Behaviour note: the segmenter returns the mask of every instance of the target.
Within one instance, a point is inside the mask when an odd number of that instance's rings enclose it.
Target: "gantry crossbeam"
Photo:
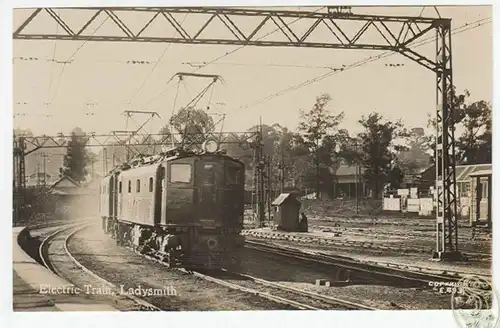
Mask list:
[[[119,131],[108,134],[100,134],[90,133],[77,137],[81,140],[84,141],[87,147],[127,147],[150,146],[155,146],[159,147],[171,144],[172,136],[175,145],[180,145],[184,139],[190,139],[192,146],[198,147],[208,138],[215,140],[219,143],[224,145],[231,144],[237,144],[243,148],[251,148],[255,138],[257,137],[257,132],[208,132],[203,135],[200,133],[191,133],[181,134],[177,133],[171,134],[157,134],[139,133],[123,131]],[[56,136],[24,136],[15,138],[15,149],[24,149],[23,155],[26,156],[42,148],[57,148],[66,147],[73,136],[71,135],[60,134]],[[140,154],[142,152],[136,151]]]
[[[384,50],[397,52],[428,69],[436,73],[437,106],[436,183],[437,194],[436,227],[436,253],[440,258],[454,257],[458,254],[457,221],[457,200],[455,170],[454,114],[452,74],[451,19],[355,14],[339,11],[329,11],[325,12],[264,9],[200,7],[121,7],[97,8],[55,8],[35,9],[13,33],[13,39],[36,40],[71,40],[113,42],[164,42],[169,43],[235,45],[267,47],[301,47],[308,48]],[[60,26],[58,33],[27,32],[29,26],[43,12]],[[432,32],[436,33],[432,37],[436,39],[436,58],[429,58],[417,50],[410,48],[415,43]],[[97,35],[90,27],[101,14],[118,27],[118,34]],[[87,21],[77,27],[68,19],[63,17],[62,11],[82,11],[91,12]],[[134,30],[125,19],[125,12],[149,15],[144,24]],[[201,16],[198,26],[191,30],[182,24],[184,20],[189,15]],[[161,21],[173,30],[175,35],[167,35],[166,28],[152,34],[150,26]],[[224,26],[227,36],[223,37],[211,35],[210,28],[216,23]],[[258,23],[249,29],[238,21],[242,17],[253,17]],[[267,23],[273,25],[276,33],[269,33],[261,36]],[[308,28],[301,30],[293,23],[298,20],[308,22]],[[312,37],[319,28],[327,29],[328,33],[322,33],[319,41]],[[356,28],[343,26],[346,22],[359,24]],[[281,40],[272,37],[276,35],[281,36]]]
[[[160,42],[194,44],[215,44],[280,47],[303,47],[345,49],[364,49],[390,51],[397,51],[426,67],[433,70],[438,69],[435,61],[408,48],[412,43],[434,29],[439,20],[433,18],[392,16],[356,15],[347,13],[250,9],[199,7],[172,7],[168,8],[120,7],[116,8],[75,8],[62,10],[81,10],[94,12],[85,22],[77,26],[57,12],[55,8],[38,8],[13,32],[13,39],[32,39],[98,41],[109,42]],[[30,33],[25,31],[32,21],[44,12],[59,25],[58,33]],[[89,26],[101,16],[107,17],[110,22],[118,27],[119,34],[95,35]],[[123,16],[123,12],[134,12],[149,16],[147,22],[134,30]],[[190,31],[183,26],[178,14],[194,14],[201,16],[200,23]],[[153,23],[160,21],[177,33],[173,36],[166,36],[164,31],[158,32],[148,35],[148,29]],[[270,23],[274,29],[278,29],[277,34],[286,37],[284,41],[273,40],[258,35]],[[237,23],[237,16],[254,17],[258,23],[255,27],[245,29],[241,23]],[[210,35],[212,26],[221,23],[227,33],[227,37],[214,37]],[[310,36],[321,27],[326,28],[329,32],[322,42],[313,41]],[[342,20],[361,23],[355,29],[355,33],[348,32],[342,25]],[[363,36],[374,32],[384,43],[363,41]],[[303,32],[292,23],[299,19],[307,23],[309,27]]]

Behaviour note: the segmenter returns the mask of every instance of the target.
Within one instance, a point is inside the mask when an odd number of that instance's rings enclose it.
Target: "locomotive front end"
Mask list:
[[[197,197],[197,216],[203,232],[197,239],[197,241],[193,246],[196,254],[202,254],[206,257],[205,267],[223,266],[224,267],[238,265],[241,250],[244,244],[244,237],[239,234],[243,227],[244,199],[244,165],[240,162],[225,156],[218,156],[207,153],[202,155],[197,165],[198,192]]]
[[[243,224],[244,202],[244,181],[245,169],[243,163],[218,152],[218,146],[214,143],[204,143],[205,152],[194,156],[180,158],[168,162],[167,172],[168,182],[166,192],[165,225],[173,224],[186,226],[180,240],[182,251],[182,265],[186,267],[216,269],[234,267],[239,265],[240,252],[244,244],[244,237],[240,235]]]

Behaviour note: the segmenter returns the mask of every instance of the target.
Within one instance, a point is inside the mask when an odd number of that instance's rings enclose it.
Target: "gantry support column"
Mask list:
[[[25,203],[25,190],[26,186],[25,173],[25,145],[24,138],[20,137],[16,140],[14,136],[13,159],[14,172],[13,179],[13,220],[14,226],[23,219],[23,210]]]
[[[458,251],[457,220],[457,210],[455,164],[454,119],[454,93],[452,77],[451,32],[451,20],[440,20],[436,25],[436,61],[437,107],[436,116],[437,120],[436,143],[436,198],[437,202],[436,213],[436,251],[433,258],[455,260],[460,259],[462,254]]]

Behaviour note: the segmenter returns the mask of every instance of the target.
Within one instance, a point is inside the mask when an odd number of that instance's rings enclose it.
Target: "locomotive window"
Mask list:
[[[204,167],[205,172],[204,178],[205,176],[204,183],[204,184],[209,185],[213,185],[215,182],[214,165],[212,164],[205,164]]]
[[[149,180],[149,192],[153,192],[153,177],[150,177]]]
[[[226,184],[229,185],[235,185],[240,184],[240,180],[239,182],[240,176],[240,169],[237,167],[227,167],[226,170]]]
[[[128,193],[131,193],[132,187],[130,179],[128,182]]]
[[[191,181],[192,169],[190,164],[171,164],[170,169],[170,182],[173,182],[188,183]]]
[[[119,185],[119,193],[122,193],[122,183],[120,180]]]
[[[136,182],[136,192],[139,193],[140,191],[140,179],[137,179]]]

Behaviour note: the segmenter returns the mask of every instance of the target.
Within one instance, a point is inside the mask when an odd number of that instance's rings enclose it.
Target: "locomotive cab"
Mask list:
[[[168,226],[174,225],[182,228],[185,233],[181,234],[180,243],[186,261],[197,267],[202,263],[206,266],[211,266],[207,263],[215,262],[220,266],[228,258],[236,257],[238,250],[243,246],[243,237],[238,235],[243,225],[244,167],[242,163],[226,156],[213,154],[203,154],[198,156],[181,158],[165,162],[164,169],[159,170],[166,173],[162,179],[163,183],[164,199],[162,206],[161,225]]]
[[[107,178],[103,179],[104,191],[101,197],[101,211],[104,221],[112,223],[113,234],[119,244],[127,244],[141,251],[157,255],[173,267],[218,269],[223,268],[232,269],[237,268],[244,239],[240,234],[243,224],[244,200],[244,181],[245,169],[243,163],[206,146],[206,151],[202,153],[186,152],[168,152],[156,157],[134,160]],[[106,231],[111,230],[109,224],[105,224],[102,228]]]

